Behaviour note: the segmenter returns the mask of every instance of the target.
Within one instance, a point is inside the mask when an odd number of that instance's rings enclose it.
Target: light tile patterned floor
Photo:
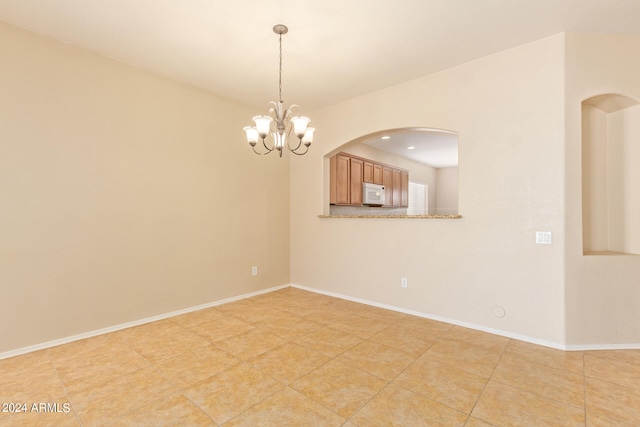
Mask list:
[[[564,352],[446,324],[287,287],[271,293],[0,361],[0,401],[6,410],[26,406],[26,413],[0,412],[0,426],[216,426],[468,426],[640,426],[640,350]]]

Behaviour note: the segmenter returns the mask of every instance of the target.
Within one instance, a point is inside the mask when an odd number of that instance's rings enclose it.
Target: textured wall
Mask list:
[[[0,353],[7,351],[289,283],[289,169],[287,159],[254,156],[241,130],[255,112],[199,90],[164,79],[145,71],[30,33],[0,24],[0,50],[4,59],[0,72],[0,287]],[[260,276],[251,277],[251,265],[259,265]]]

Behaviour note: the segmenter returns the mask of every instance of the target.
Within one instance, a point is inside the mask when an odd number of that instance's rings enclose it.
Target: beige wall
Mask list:
[[[4,60],[0,69],[0,310],[0,353],[288,283],[289,279],[289,169],[287,159],[255,157],[244,140],[242,128],[256,110],[239,106],[197,89],[166,80],[136,68],[4,25],[0,25],[0,51]],[[259,265],[260,276],[251,277],[251,265]]]
[[[564,132],[564,35],[551,37],[317,111],[309,114],[318,130],[315,146],[310,154],[291,163],[291,279],[295,284],[419,312],[556,345],[564,343],[563,201]],[[341,145],[364,135],[383,130],[404,127],[431,127],[459,132],[459,211],[463,218],[459,220],[327,219],[316,217],[326,209],[327,199],[323,195],[323,157]],[[543,246],[535,244],[535,231],[553,231],[555,244]],[[502,319],[492,316],[492,308],[497,305],[504,307],[507,315]],[[400,277],[408,277],[408,289],[400,287]]]
[[[640,257],[631,255],[593,256],[583,256],[582,249],[581,154],[581,101],[593,96],[605,94],[622,94],[640,102],[640,37],[615,35],[567,34],[566,107],[566,236],[567,342],[571,345],[609,346],[619,344],[640,343]],[[636,151],[639,147],[637,137],[630,139]],[[638,162],[638,156],[629,155],[629,161]],[[637,128],[629,130],[637,136]],[[630,229],[629,233],[638,233],[637,229]]]

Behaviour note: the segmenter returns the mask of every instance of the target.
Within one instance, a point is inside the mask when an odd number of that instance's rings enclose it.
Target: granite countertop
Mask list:
[[[318,215],[318,218],[383,218],[406,219],[461,219],[463,215],[374,215],[370,214],[368,215]]]

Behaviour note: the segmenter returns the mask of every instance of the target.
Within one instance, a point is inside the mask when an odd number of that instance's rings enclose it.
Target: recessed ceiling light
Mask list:
[[[382,136],[382,138],[380,139],[386,140],[390,139],[390,136]]]
[[[414,146],[410,146],[406,148],[409,150],[412,150],[416,148]]]

